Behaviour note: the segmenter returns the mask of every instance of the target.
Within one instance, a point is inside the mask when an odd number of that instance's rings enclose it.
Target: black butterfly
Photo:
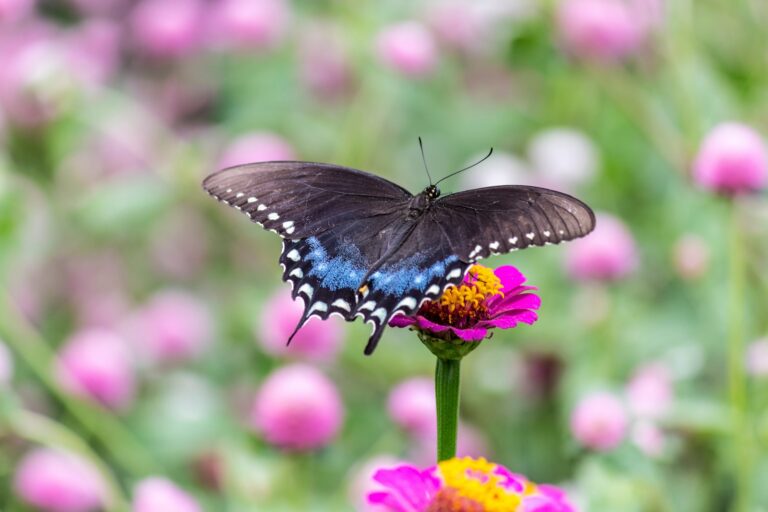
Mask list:
[[[438,187],[432,184],[415,196],[400,186],[370,173],[331,164],[290,161],[247,164],[226,169],[206,177],[202,185],[214,198],[243,212],[249,219],[284,238],[280,259],[284,281],[292,282],[294,298],[301,295],[306,306],[294,333],[313,315],[325,320],[334,312],[350,322],[358,315],[374,326],[364,354],[373,352],[390,318],[397,313],[414,314],[425,300],[438,298],[448,286],[459,284],[470,266],[477,260],[495,254],[582,237],[594,229],[594,213],[586,204],[566,194],[533,186],[498,186],[465,191],[441,197]]]

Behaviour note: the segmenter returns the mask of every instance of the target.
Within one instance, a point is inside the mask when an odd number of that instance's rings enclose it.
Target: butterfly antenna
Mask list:
[[[464,168],[450,174],[444,177],[434,184],[436,185],[445,180],[460,173],[470,169],[478,165],[489,158],[493,152],[493,148],[490,148],[489,153],[484,157],[478,161]]]
[[[425,169],[428,176],[429,182],[431,186],[432,184],[431,175],[430,175],[427,164],[424,152],[423,145],[421,137],[418,137],[419,144],[422,158]]]

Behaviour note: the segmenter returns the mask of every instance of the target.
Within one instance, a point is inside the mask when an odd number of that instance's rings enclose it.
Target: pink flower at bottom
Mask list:
[[[515,327],[520,322],[532,324],[539,318],[533,310],[540,308],[540,300],[538,296],[528,292],[536,287],[524,286],[525,276],[512,266],[502,266],[494,270],[480,265],[472,265],[460,286],[447,288],[439,300],[425,302],[414,316],[396,315],[391,319],[389,325],[397,327],[413,327],[432,336],[442,338],[446,337],[474,342],[484,340],[491,328],[509,329]]]
[[[100,475],[93,466],[79,457],[70,453],[44,448],[40,448],[27,453],[17,467],[14,482],[15,492],[24,502],[38,509],[50,512],[88,512],[101,510],[105,502],[105,485]]]
[[[169,480],[165,478],[157,477],[151,477],[143,480],[137,485],[135,490],[132,508],[132,512],[202,512],[200,505],[192,497]]]
[[[294,364],[280,368],[267,377],[257,394],[252,407],[250,419],[252,427],[261,433],[267,442],[284,449],[292,451],[307,451],[322,447],[331,442],[341,428],[344,412],[342,401],[334,384],[318,370],[306,364]]]
[[[369,503],[382,506],[384,510],[395,512],[464,512],[468,511],[507,512],[576,512],[575,508],[568,500],[564,492],[555,486],[534,484],[521,475],[513,473],[506,468],[481,458],[475,459],[467,457],[447,460],[424,470],[407,464],[393,469],[380,469],[374,476],[374,480],[383,486],[385,490],[370,492]]]

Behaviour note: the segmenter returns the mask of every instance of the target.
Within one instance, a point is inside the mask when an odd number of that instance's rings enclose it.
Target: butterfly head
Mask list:
[[[431,184],[423,191],[423,195],[427,197],[429,200],[433,200],[437,199],[440,195],[441,193],[439,189],[436,185],[432,184]]]

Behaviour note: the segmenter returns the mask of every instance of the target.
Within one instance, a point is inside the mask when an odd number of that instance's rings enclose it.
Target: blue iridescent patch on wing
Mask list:
[[[412,290],[424,291],[429,283],[442,276],[446,273],[449,264],[459,259],[456,255],[451,255],[444,259],[436,262],[425,268],[424,263],[426,258],[420,254],[416,254],[395,265],[389,265],[371,275],[371,279],[374,289],[390,295],[402,295]]]
[[[357,290],[370,264],[357,247],[351,244],[340,247],[338,255],[331,258],[327,251],[316,237],[306,239],[311,249],[306,258],[311,264],[309,275],[318,278],[322,287],[335,291],[341,289]],[[400,296],[412,290],[424,292],[429,284],[445,274],[450,264],[458,260],[458,256],[451,255],[439,261],[429,264],[423,254],[417,253],[393,265],[388,265],[373,273],[370,277],[372,288],[387,295]]]
[[[367,262],[357,247],[350,245],[343,246],[336,257],[330,258],[327,252],[316,237],[311,237],[306,240],[312,250],[307,256],[312,265],[309,274],[319,279],[322,286],[335,291],[343,288],[356,290],[366,271]]]

